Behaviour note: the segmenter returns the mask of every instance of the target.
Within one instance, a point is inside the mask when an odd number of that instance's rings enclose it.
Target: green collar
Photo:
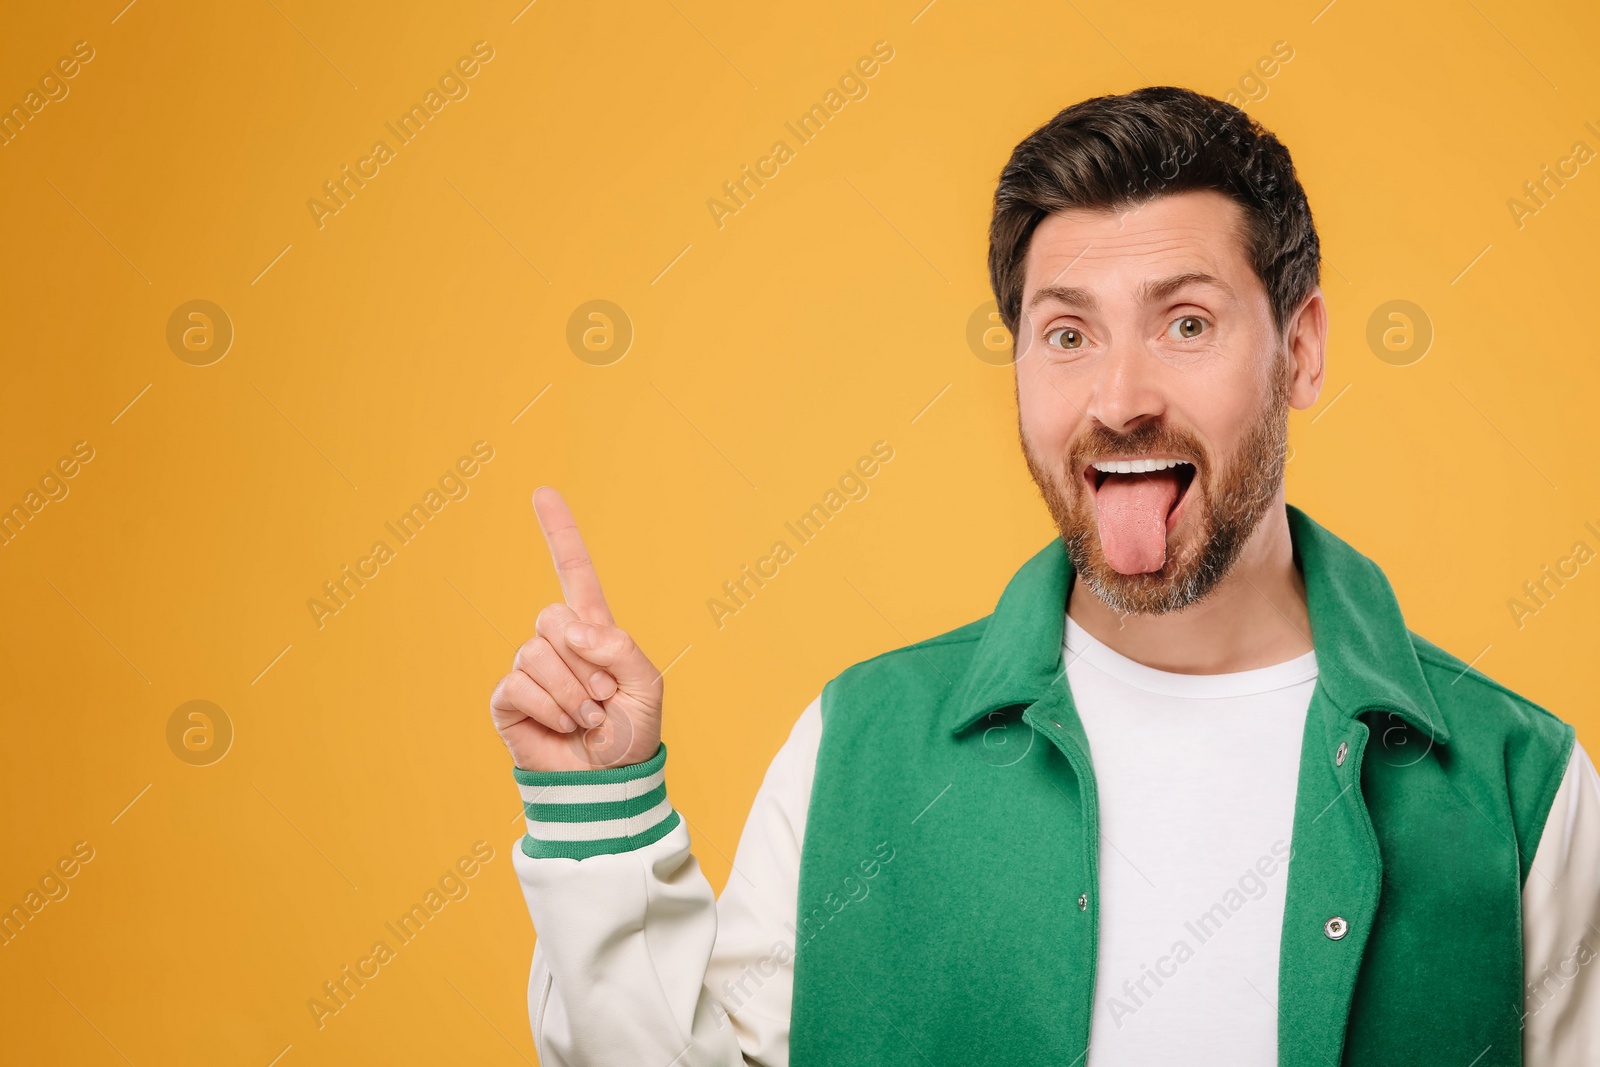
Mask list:
[[[1371,711],[1392,712],[1437,743],[1448,743],[1449,732],[1423,675],[1392,588],[1377,565],[1290,504],[1287,513],[1296,563],[1304,578],[1320,686],[1346,719]],[[982,636],[958,698],[949,704],[949,727],[959,733],[984,716],[1005,707],[1035,704],[1062,675],[1065,610],[1073,572],[1062,541],[1058,537],[1024,564],[1008,583]]]

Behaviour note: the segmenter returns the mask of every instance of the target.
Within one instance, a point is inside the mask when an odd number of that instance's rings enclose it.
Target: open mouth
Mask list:
[[[1160,570],[1166,561],[1166,536],[1180,518],[1197,470],[1192,461],[1166,455],[1099,459],[1087,465],[1082,473],[1095,501],[1101,544],[1108,563],[1122,574],[1138,574]]]

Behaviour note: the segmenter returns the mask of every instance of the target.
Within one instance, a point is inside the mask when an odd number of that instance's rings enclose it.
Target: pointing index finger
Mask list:
[[[566,603],[585,621],[610,626],[615,624],[604,597],[598,576],[570,509],[559,493],[554,488],[546,486],[535,490],[533,504],[542,530],[550,549]]]

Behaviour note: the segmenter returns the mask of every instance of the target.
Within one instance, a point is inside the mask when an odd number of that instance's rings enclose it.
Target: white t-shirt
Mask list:
[[[1089,742],[1099,799],[1099,949],[1088,1067],[1135,1064],[1244,1065],[1276,1064],[1278,955],[1302,736],[1318,669],[1314,652],[1264,668],[1229,674],[1189,675],[1157,670],[1128,659],[1095,639],[1068,617],[1065,638],[1067,679]]]

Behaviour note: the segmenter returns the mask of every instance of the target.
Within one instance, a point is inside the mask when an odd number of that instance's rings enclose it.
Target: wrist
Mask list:
[[[667,798],[664,778],[665,744],[659,744],[653,757],[640,763],[593,770],[529,771],[516,766],[512,770],[522,796],[526,830],[520,846],[528,857],[582,859],[633,851],[654,842],[674,828],[681,818]]]

